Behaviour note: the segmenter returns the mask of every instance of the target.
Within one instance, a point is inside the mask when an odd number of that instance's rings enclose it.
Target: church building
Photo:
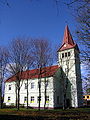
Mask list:
[[[64,33],[64,35],[61,47],[58,50],[58,64],[56,65],[43,68],[42,69],[41,88],[41,95],[39,99],[39,92],[38,78],[38,74],[39,70],[38,69],[28,70],[23,72],[21,83],[20,94],[20,101],[19,99],[20,105],[26,106],[27,104],[27,79],[28,81],[28,106],[34,108],[38,108],[39,104],[39,100],[40,100],[40,107],[43,108],[45,107],[49,109],[59,108],[64,106],[69,107],[80,107],[83,105],[82,88],[81,72],[80,67],[80,61],[79,54],[80,52],[78,46],[74,41],[70,33],[68,26],[66,26]],[[4,103],[7,105],[16,105],[16,85],[15,87],[16,78],[17,77],[13,76],[12,77],[6,80],[5,83],[5,84]]]

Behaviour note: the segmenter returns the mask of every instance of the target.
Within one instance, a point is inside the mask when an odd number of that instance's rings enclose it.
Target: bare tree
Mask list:
[[[48,41],[49,40],[41,39],[34,39],[32,42],[32,51],[31,49],[32,53],[31,51],[33,57],[34,63],[33,64],[36,69],[37,67],[39,71],[38,74],[38,80],[39,94],[39,104],[38,108],[40,111],[40,107],[41,93],[41,80],[43,72],[46,72],[42,70],[44,69],[43,68],[52,64],[52,53],[50,45]],[[45,84],[47,83],[45,82],[44,82]],[[46,92],[45,93],[46,95]]]
[[[22,75],[23,71],[27,70],[31,66],[31,62],[32,60],[30,54],[30,39],[24,38],[17,38],[13,40],[12,39],[11,45],[9,51],[10,55],[9,62],[9,72],[13,75],[15,75],[16,79],[15,84],[16,82],[16,105],[19,111],[19,107],[20,93],[20,89],[22,85],[23,81],[20,79],[22,79]]]
[[[3,106],[3,98],[2,94],[3,96],[2,90],[4,79],[5,76],[6,68],[8,61],[8,57],[9,55],[7,49],[3,47],[0,47],[0,108],[4,107]]]
[[[9,4],[8,0],[0,0],[0,6],[5,6],[10,7],[10,2]]]
[[[84,76],[84,80],[86,78],[87,80],[88,78],[89,83],[90,81],[89,77],[90,79],[90,4],[88,5],[86,6],[88,7],[82,8],[84,9],[80,11],[83,11],[81,13],[77,18],[79,23],[79,27],[77,31],[77,33],[80,44],[82,44],[83,47],[80,48],[82,48],[81,53],[82,63],[83,63],[85,67],[84,68],[87,72],[88,73]],[[82,16],[82,20],[81,18]],[[85,77],[87,76],[87,78]]]
[[[89,77],[90,79],[90,0],[71,0],[71,2],[69,3],[67,2],[68,7],[71,8],[72,13],[74,13],[74,16],[78,25],[77,29],[76,27],[77,42],[81,43],[80,44],[81,54],[81,61],[83,65],[84,63],[84,69],[86,70],[87,74],[84,75],[83,78],[84,79],[88,81],[89,83],[90,81]]]

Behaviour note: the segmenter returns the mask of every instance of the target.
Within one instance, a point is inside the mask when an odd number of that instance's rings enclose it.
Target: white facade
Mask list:
[[[65,80],[65,76],[68,80],[68,83],[67,84],[69,88],[67,88],[67,98],[65,99],[69,99],[72,107],[78,107],[82,106],[82,98],[83,100],[82,95],[82,86],[81,75],[80,66],[79,51],[78,51],[74,48],[70,49],[69,49],[58,52],[58,58],[59,62],[58,60],[60,66],[61,66],[64,73],[65,74],[64,78]]]
[[[54,84],[54,77],[49,77],[46,79],[47,81],[46,96],[47,96],[46,105],[45,107],[52,108],[61,106],[59,105],[60,101],[60,94],[59,89],[60,91],[59,84],[60,86],[60,81],[57,80],[57,85],[58,85],[55,89],[56,83],[56,81]],[[29,79],[28,82],[28,106],[31,107],[38,108],[39,102],[38,103],[39,92],[38,83],[38,79]],[[7,105],[15,105],[16,103],[16,94],[15,89],[16,91],[15,86],[15,82],[6,82],[5,84],[5,88],[4,103]],[[20,104],[26,106],[27,104],[27,89],[25,87],[27,83],[27,80],[23,80],[21,81],[20,96]],[[43,108],[44,108],[45,101],[45,78],[42,78],[41,81],[41,98],[40,107]],[[58,102],[55,98],[55,94],[57,98],[58,96]]]

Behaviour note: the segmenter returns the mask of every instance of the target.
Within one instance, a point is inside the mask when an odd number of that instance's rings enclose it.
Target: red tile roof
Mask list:
[[[53,66],[42,68],[42,70],[41,74],[42,72],[41,76],[42,78],[45,77],[49,77],[54,75],[58,69],[59,67],[60,66],[57,65]],[[39,76],[39,69],[32,69],[34,70],[29,70],[22,72],[22,79],[32,79],[40,77]],[[15,75],[11,77],[4,82],[11,82],[16,80],[16,75]]]
[[[74,42],[69,30],[68,26],[67,25],[64,32],[64,36],[62,45],[59,49],[58,52],[64,50],[76,47],[76,44]]]

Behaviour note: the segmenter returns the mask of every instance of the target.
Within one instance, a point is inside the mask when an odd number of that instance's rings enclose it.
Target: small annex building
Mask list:
[[[83,104],[85,106],[90,106],[90,94],[84,94],[83,97],[83,101],[84,99]]]
[[[67,25],[64,32],[64,36],[63,41],[61,46],[58,50],[58,64],[56,65],[43,68],[42,67],[41,82],[41,88],[40,107],[42,108],[46,107],[47,108],[53,108],[51,109],[63,107],[64,101],[67,108],[68,107],[81,107],[83,104],[82,85],[81,74],[80,65],[79,50],[78,46],[74,41],[70,33],[68,26]],[[28,81],[28,106],[33,108],[37,108],[39,104],[39,93],[38,78],[38,74],[39,70],[38,69],[34,69],[32,70],[24,71],[22,76],[20,92],[20,104],[26,106],[27,104],[27,79]],[[5,84],[4,103],[7,105],[15,105],[16,103],[16,89],[15,84],[16,78],[17,77],[13,76],[12,77],[6,80],[5,83]]]

